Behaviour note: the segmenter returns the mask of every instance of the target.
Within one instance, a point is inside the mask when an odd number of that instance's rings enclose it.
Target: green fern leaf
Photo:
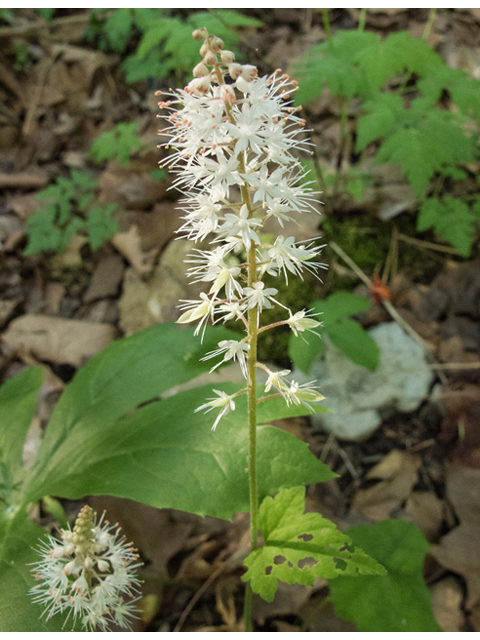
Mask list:
[[[91,155],[98,163],[104,160],[117,159],[122,166],[128,164],[131,155],[141,144],[141,140],[135,133],[138,125],[134,122],[130,123],[121,123],[111,130],[100,134],[93,142],[91,146]]]
[[[438,234],[449,240],[461,255],[468,257],[469,255],[477,224],[480,223],[480,209],[478,201],[472,209],[462,200],[446,195],[442,200],[435,198],[428,198],[422,205],[417,221],[417,230],[421,232],[432,227]]]

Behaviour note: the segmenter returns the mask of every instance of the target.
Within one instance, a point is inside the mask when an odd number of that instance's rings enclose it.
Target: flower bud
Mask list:
[[[233,52],[226,50],[222,50],[221,53],[221,59],[222,63],[226,64],[230,64],[235,60],[235,56]]]
[[[222,39],[215,36],[210,37],[210,42],[211,50],[216,53],[220,52],[223,48],[224,47],[224,43]]]
[[[258,73],[257,67],[256,67],[252,65],[243,65],[241,74],[242,78],[246,80],[248,82],[250,82],[257,77]]]
[[[236,80],[242,73],[243,69],[242,65],[235,63],[229,64],[228,71],[228,72],[230,76],[233,80]]]
[[[196,41],[200,41],[204,39],[206,34],[205,35],[205,30],[203,27],[192,32],[192,36]]]
[[[109,563],[104,560],[98,560],[97,562],[98,570],[104,573],[109,571],[110,570],[110,566]]]
[[[195,95],[205,95],[209,90],[211,85],[210,78],[207,76],[200,78],[196,78],[188,83],[187,88],[189,90]]]
[[[205,76],[208,75],[209,71],[205,64],[202,61],[195,66],[193,70],[193,74],[195,78],[200,78]]]
[[[213,66],[218,62],[216,54],[211,51],[207,51],[204,57],[204,63],[209,66]]]

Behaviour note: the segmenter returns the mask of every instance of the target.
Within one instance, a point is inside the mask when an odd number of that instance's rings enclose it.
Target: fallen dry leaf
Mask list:
[[[27,171],[15,173],[0,173],[0,189],[12,188],[19,189],[39,189],[45,186],[49,180],[49,176],[47,172],[37,167],[33,167]]]
[[[433,491],[414,491],[408,496],[404,511],[402,518],[412,522],[418,526],[429,542],[436,542],[438,539],[443,520],[443,502]]]
[[[142,251],[142,240],[137,225],[135,224],[130,227],[128,231],[115,234],[111,241],[113,245],[132,265],[139,276],[146,276],[152,271],[155,259],[159,252],[159,247],[154,248],[146,252]]]
[[[69,364],[75,367],[81,367],[85,362],[105,348],[116,336],[116,328],[110,325],[41,315],[27,314],[12,321],[2,337],[3,344],[12,352],[16,352],[21,358],[23,354],[32,356],[39,360],[62,364]]]
[[[446,494],[460,521],[459,525],[443,537],[438,545],[432,546],[431,553],[440,564],[463,577],[467,585],[467,593],[466,606],[468,610],[480,601],[480,549],[479,545],[480,533],[480,470],[451,465],[447,465],[445,478],[446,484]]]
[[[365,479],[381,479],[382,481],[372,487],[357,492],[352,503],[351,514],[363,516],[373,521],[391,518],[393,512],[398,510],[410,494],[418,478],[418,470],[422,464],[419,456],[405,453],[399,450],[392,450],[381,462],[368,472]]]
[[[458,580],[454,576],[450,576],[431,586],[432,609],[435,617],[438,623],[444,632],[457,632],[461,631],[464,623],[464,616],[461,607],[463,599],[463,589]]]
[[[124,264],[122,258],[116,254],[112,254],[102,258],[95,268],[90,284],[82,300],[86,303],[103,298],[112,297],[116,295],[122,279],[124,270]]]
[[[447,450],[448,458],[457,465],[480,469],[480,388],[472,384],[465,384],[458,388],[454,387],[446,390],[442,397],[442,402],[446,410],[447,414],[442,423],[441,432],[437,439],[438,443]]]

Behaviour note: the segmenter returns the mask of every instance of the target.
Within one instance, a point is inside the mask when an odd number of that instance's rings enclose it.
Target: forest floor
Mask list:
[[[171,242],[180,223],[175,191],[168,191],[169,179],[158,173],[157,101],[153,91],[173,84],[174,78],[127,83],[120,66],[123,54],[102,51],[84,36],[89,10],[56,10],[49,23],[33,10],[16,10],[0,23],[0,380],[4,381],[33,363],[43,365],[46,375],[26,457],[32,456],[57,400],[80,366],[112,340],[178,317],[177,300],[190,297],[181,254]],[[337,480],[307,489],[309,509],[321,512],[343,529],[394,517],[415,522],[431,545],[423,573],[432,595],[434,613],[443,631],[480,631],[480,260],[461,258],[455,251],[439,250],[434,235],[416,236],[411,214],[412,196],[395,167],[386,167],[383,182],[358,205],[349,195],[325,196],[325,240],[346,250],[350,263],[330,248],[325,255],[330,267],[323,287],[314,286],[317,299],[344,287],[373,299],[373,292],[358,277],[358,268],[370,279],[383,272],[388,255],[391,266],[388,281],[392,306],[426,346],[435,379],[427,396],[415,412],[391,412],[368,440],[357,442],[339,439],[314,429],[309,419],[282,421],[281,426],[308,442],[310,449],[340,476]],[[168,510],[158,510],[107,496],[88,500],[95,508],[108,510],[110,520],[120,522],[146,562],[144,613],[136,631],[240,631],[243,595],[242,560],[248,547],[248,519],[241,513],[232,523]],[[38,192],[75,170],[89,172],[98,179],[97,202],[117,204],[118,233],[94,251],[79,231],[62,253],[43,251],[25,256],[27,222],[39,208]],[[239,60],[258,65],[261,73],[290,68],[310,46],[326,39],[319,9],[251,9],[244,12],[263,21],[264,27],[240,29]],[[328,599],[326,581],[309,588],[282,585],[273,603],[255,601],[254,614],[258,631],[356,631],[354,626],[337,618]],[[446,60],[480,78],[480,9],[438,11],[428,41]],[[305,114],[321,164],[333,166],[339,161],[340,125],[329,92],[305,106]],[[141,142],[126,163],[93,161],[90,151],[93,139],[120,122],[134,123]],[[382,35],[405,29],[420,38],[428,18],[428,9],[375,9],[367,12],[366,29]],[[331,30],[357,28],[359,10],[330,9]],[[393,319],[380,303],[359,319],[369,328]],[[318,219],[306,219],[300,231],[305,238],[318,236]],[[395,203],[400,213],[388,219],[378,216],[386,202]],[[79,505],[65,502],[66,513],[74,513]],[[365,256],[365,246],[373,246],[375,260]],[[42,525],[50,516],[37,512]],[[286,363],[267,353],[281,367]]]

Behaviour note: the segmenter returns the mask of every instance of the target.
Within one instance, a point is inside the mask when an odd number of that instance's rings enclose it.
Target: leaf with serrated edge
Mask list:
[[[267,497],[260,506],[259,515],[259,525],[265,541],[265,546],[252,552],[244,561],[249,571],[241,578],[251,583],[252,590],[268,602],[272,601],[275,595],[278,580],[291,584],[313,585],[315,578],[333,578],[340,575],[376,574],[381,576],[386,570],[375,560],[358,548],[354,548],[349,537],[337,530],[334,524],[317,513],[304,513],[305,501],[305,487],[295,487],[279,493],[275,498]]]

